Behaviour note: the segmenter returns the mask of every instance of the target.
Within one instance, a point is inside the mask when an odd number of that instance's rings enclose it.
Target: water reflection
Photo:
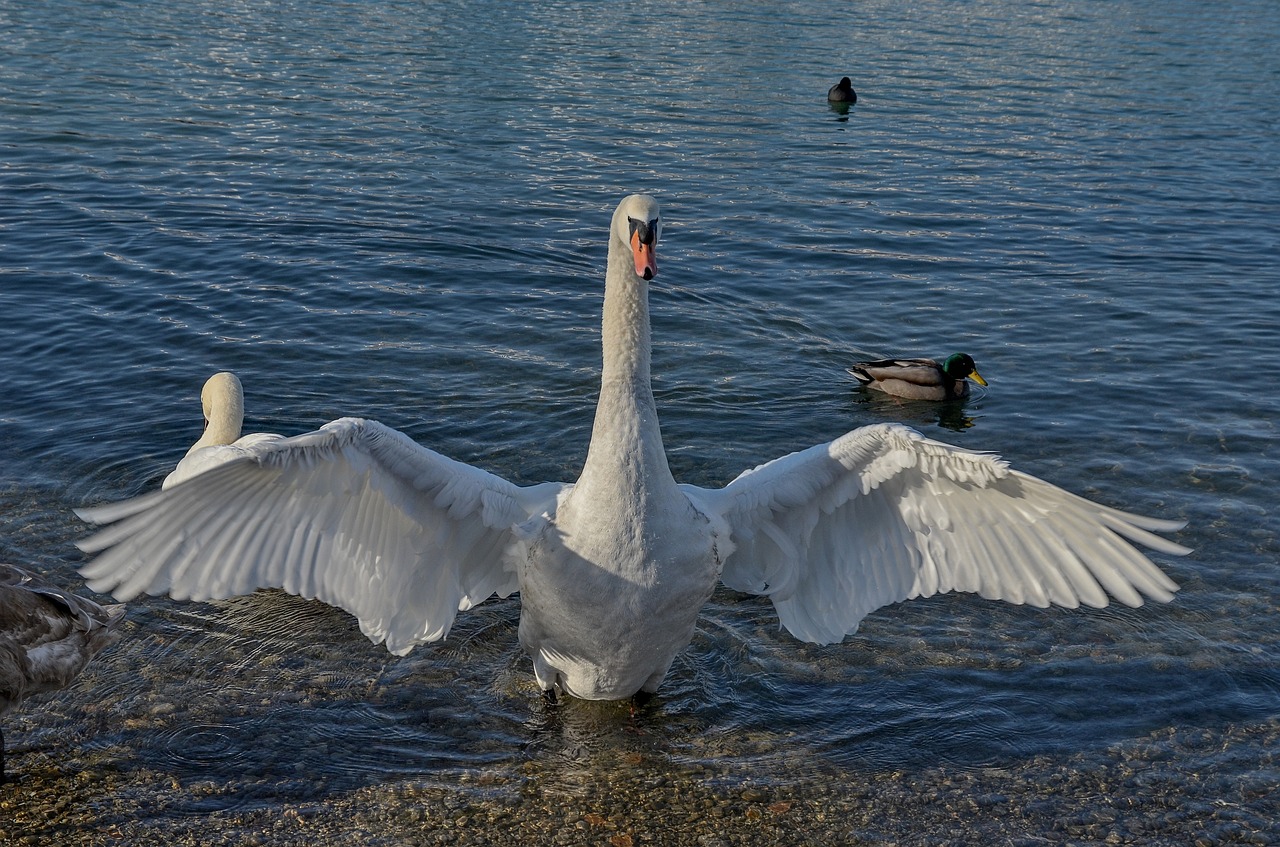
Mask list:
[[[603,844],[609,835],[593,821],[649,820],[640,843],[841,843],[938,839],[995,844],[1071,837],[1082,843],[1275,842],[1277,663],[1273,395],[1246,396],[1249,356],[1273,340],[1274,14],[1220,15],[1211,3],[1160,5],[1159,24],[1107,4],[927,9],[881,3],[837,46],[827,9],[799,4],[783,28],[767,10],[674,3],[664,14],[620,7],[601,18],[574,3],[327,6],[332,15],[290,21],[286,43],[273,5],[181,3],[141,17],[131,5],[56,17],[25,15],[11,44],[3,558],[42,564],[66,587],[80,586],[70,508],[152,489],[186,445],[191,380],[214,366],[271,375],[261,428],[302,431],[353,409],[402,416],[402,397],[430,398],[415,420],[449,453],[524,470],[526,482],[556,477],[586,441],[597,347],[576,343],[598,323],[596,230],[580,236],[584,212],[638,188],[673,197],[673,267],[698,282],[658,313],[688,363],[662,375],[690,438],[677,458],[695,468],[738,468],[872,420],[971,429],[985,403],[925,404],[836,389],[794,406],[808,334],[865,344],[928,343],[953,329],[954,315],[983,293],[988,308],[971,314],[975,337],[1002,337],[1030,372],[1080,353],[1062,322],[1090,326],[1100,355],[1123,345],[1122,379],[1132,402],[1102,404],[1054,391],[1017,393],[1019,412],[1034,421],[1079,416],[1056,432],[1054,482],[1193,521],[1184,540],[1205,552],[1177,566],[1184,589],[1171,605],[1137,610],[1043,612],[952,596],[879,611],[841,646],[800,645],[779,630],[768,602],[721,591],[658,698],[643,708],[574,702],[547,710],[517,642],[518,599],[486,604],[460,617],[449,639],[400,659],[369,643],[342,611],[273,593],[218,604],[131,603],[126,635],[73,686],[4,717],[22,798],[0,813],[0,843],[549,843],[562,833]],[[863,122],[855,155],[834,164],[829,132],[807,133],[792,111],[848,125],[856,110],[832,103],[824,114],[813,69],[853,60],[877,66],[877,120]],[[1045,435],[988,405],[983,435],[1012,456],[1035,457]],[[804,782],[785,834],[775,840],[752,788]],[[1171,340],[1221,366],[1186,370],[1182,391],[1162,391]],[[743,79],[737,109],[704,110],[717,79]],[[501,245],[530,220],[552,239],[528,254]],[[708,364],[747,387],[698,402]],[[476,78],[520,96],[476,97]],[[471,798],[506,794],[481,817]]]
[[[828,102],[829,111],[835,113],[837,122],[848,122],[849,116],[852,104],[845,102]]]
[[[855,408],[855,419],[866,421],[876,420],[900,422],[918,428],[937,426],[958,433],[976,426],[982,415],[978,414],[985,391],[975,386],[967,399],[947,401],[928,401],[910,400],[894,397],[878,391],[869,391],[856,387],[851,390],[851,400]]]

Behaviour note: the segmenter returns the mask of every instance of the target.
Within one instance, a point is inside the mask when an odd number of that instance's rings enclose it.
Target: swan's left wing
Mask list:
[[[1108,593],[1129,606],[1141,605],[1144,597],[1166,602],[1178,586],[1128,542],[1136,542],[1169,555],[1184,555],[1190,550],[1151,533],[1179,529],[1182,523],[1146,518],[1102,506],[1010,468],[998,458],[932,441],[903,426],[888,424],[857,429],[832,442],[775,460],[745,473],[719,491],[684,487],[690,498],[729,534],[721,581],[733,589],[771,597],[783,625],[800,640],[831,644],[852,633],[867,613],[893,602],[950,591],[975,592],[986,598],[1040,606],[1106,606]]]
[[[160,491],[128,501],[77,510],[83,520],[112,525],[77,543],[84,552],[101,554],[81,569],[91,588],[126,600],[140,593],[168,594],[175,599],[205,600],[239,595],[270,587],[337,606],[357,616],[364,634],[401,656],[417,644],[442,638],[458,613],[496,593],[504,597],[519,587],[512,554],[520,549],[513,527],[554,507],[561,483],[523,487],[420,446],[401,433],[373,421],[344,418],[305,435],[254,444],[244,456]]]

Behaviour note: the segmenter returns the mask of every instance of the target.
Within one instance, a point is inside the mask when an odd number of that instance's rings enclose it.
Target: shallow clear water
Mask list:
[[[409,843],[511,837],[592,843],[626,834],[643,843],[858,841],[1065,837],[1177,843],[1274,837],[1280,709],[1275,441],[1280,168],[1277,22],[1269,3],[812,3],[787,4],[377,3],[0,4],[0,375],[0,554],[78,586],[75,506],[152,490],[199,433],[198,388],[212,371],[234,369],[246,383],[249,431],[300,432],[347,413],[378,419],[449,455],[522,483],[575,478],[585,454],[596,390],[605,229],[617,199],[636,190],[656,194],[666,216],[661,272],[654,289],[655,387],[673,470],[683,482],[722,485],[744,468],[879,420],[901,420],[1111,505],[1190,522],[1175,538],[1196,553],[1159,562],[1184,588],[1169,606],[1093,611],[1030,610],[953,595],[881,610],[843,645],[815,648],[780,632],[768,602],[720,591],[656,701],[642,710],[575,702],[548,713],[516,643],[517,597],[462,615],[449,639],[399,660],[367,642],[346,614],[277,594],[201,606],[150,598],[132,603],[128,636],[68,690],[5,717],[11,770],[20,775],[9,836],[83,843],[113,828],[124,838]],[[970,352],[991,384],[963,407],[903,403],[860,395],[843,369],[857,357]],[[860,94],[852,110],[828,108],[824,89],[847,73]]]

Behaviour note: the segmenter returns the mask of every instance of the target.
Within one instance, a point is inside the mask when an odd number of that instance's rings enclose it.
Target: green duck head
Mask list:
[[[986,382],[977,371],[975,363],[970,355],[962,353],[956,353],[949,356],[943,363],[943,372],[952,379],[959,380],[971,378],[980,385],[987,386]]]

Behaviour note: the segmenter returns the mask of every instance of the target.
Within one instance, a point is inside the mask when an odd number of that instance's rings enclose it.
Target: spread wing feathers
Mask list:
[[[860,428],[830,443],[787,456],[748,471],[719,491],[698,490],[699,502],[728,525],[732,551],[725,559],[721,580],[731,588],[772,598],[783,625],[798,639],[831,644],[854,632],[866,614],[889,603],[951,591],[975,592],[985,598],[1042,606],[1106,606],[1109,594],[1129,606],[1141,606],[1144,596],[1164,603],[1178,586],[1128,542],[1135,542],[1169,555],[1185,555],[1190,550],[1151,533],[1179,529],[1182,523],[1142,517],[1102,506],[1010,468],[1001,459],[932,441],[905,427],[888,424]]]
[[[128,501],[77,510],[87,522],[113,524],[77,544],[84,552],[101,553],[81,570],[91,588],[126,600],[143,592],[194,600],[222,598],[271,587],[340,607],[356,616],[365,635],[399,655],[447,634],[456,614],[496,593],[505,596],[518,588],[515,564],[507,557],[515,524],[552,509],[562,484],[550,483],[524,488],[421,447],[403,434],[373,421],[345,417],[305,435],[257,444],[241,457],[164,490]]]

